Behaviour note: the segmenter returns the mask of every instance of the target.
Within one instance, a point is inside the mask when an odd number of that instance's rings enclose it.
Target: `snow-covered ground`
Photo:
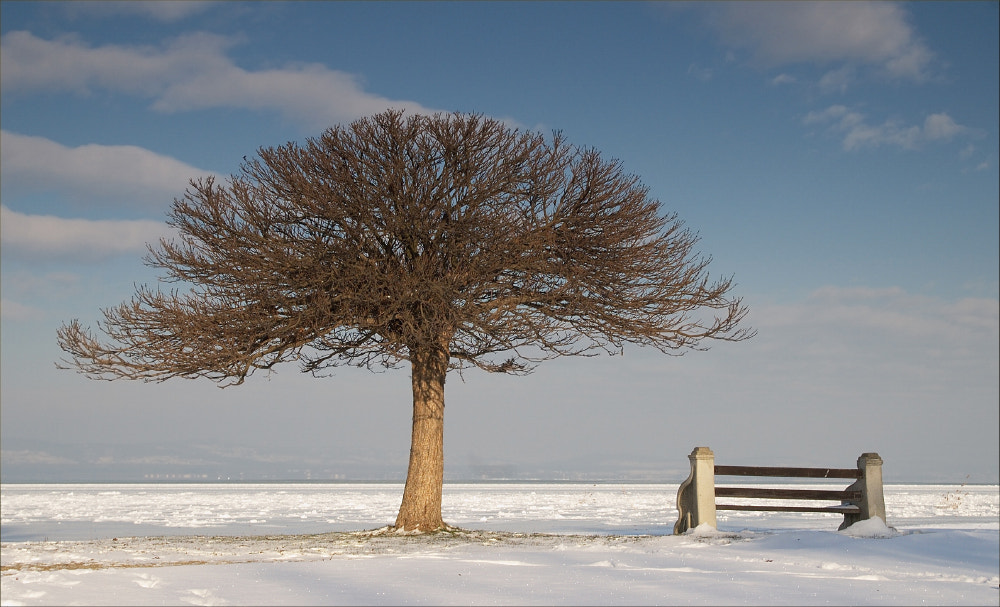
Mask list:
[[[838,533],[840,517],[826,514],[719,512],[719,531],[701,528],[683,536],[672,536],[677,484],[522,484],[445,484],[444,519],[461,530],[428,536],[401,536],[384,530],[395,518],[403,488],[397,484],[228,484],[4,485],[0,488],[2,605],[69,604],[118,605],[331,604],[1000,604],[1000,486],[890,485],[885,488],[889,528],[876,519]]]

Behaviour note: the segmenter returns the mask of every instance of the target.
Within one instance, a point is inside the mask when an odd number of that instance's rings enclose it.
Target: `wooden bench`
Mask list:
[[[714,465],[714,453],[707,447],[698,447],[688,456],[691,464],[691,473],[678,489],[677,501],[678,519],[674,527],[674,533],[679,534],[705,523],[717,528],[716,510],[743,511],[812,512],[819,512],[843,515],[844,520],[838,529],[843,529],[856,522],[877,516],[886,521],[881,471],[882,460],[877,453],[864,453],[857,459],[857,468],[812,468],[790,467],[728,466]],[[830,479],[854,479],[853,483],[843,490],[797,489],[783,489],[752,487],[715,487],[715,476],[764,477]],[[783,506],[767,504],[716,504],[718,497],[779,500],[838,501],[837,505]]]

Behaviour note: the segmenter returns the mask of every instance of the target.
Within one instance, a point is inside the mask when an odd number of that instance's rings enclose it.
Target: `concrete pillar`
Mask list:
[[[709,447],[696,447],[688,457],[691,468],[690,475],[679,488],[677,502],[679,517],[674,527],[674,533],[679,534],[706,522],[717,529],[715,501],[714,466],[714,454]]]
[[[839,529],[843,529],[854,523],[877,516],[887,523],[883,490],[882,469],[883,459],[876,453],[864,453],[858,458],[857,463],[861,476],[849,489],[860,490],[862,494],[860,502],[857,504],[860,510],[858,514],[845,514],[845,520]]]
[[[863,503],[861,507],[861,515],[866,519],[877,516],[886,522],[886,516],[883,489],[882,469],[883,461],[877,453],[863,453],[858,459],[858,467],[862,472],[861,482],[862,480]]]

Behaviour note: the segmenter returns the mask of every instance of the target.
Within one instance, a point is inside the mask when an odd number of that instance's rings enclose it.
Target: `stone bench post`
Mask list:
[[[869,519],[876,516],[882,519],[883,523],[887,523],[883,490],[882,471],[883,459],[876,453],[863,453],[857,460],[858,469],[861,475],[857,481],[850,486],[848,490],[860,490],[862,494],[860,503],[856,504],[860,511],[856,514],[845,514],[845,520],[838,529],[844,529],[857,522]]]
[[[688,457],[690,462],[691,470],[689,477],[682,483],[678,490],[677,503],[679,517],[674,527],[674,534],[681,534],[704,523],[710,524],[713,528],[717,528],[714,473],[714,454],[709,447],[696,447]]]

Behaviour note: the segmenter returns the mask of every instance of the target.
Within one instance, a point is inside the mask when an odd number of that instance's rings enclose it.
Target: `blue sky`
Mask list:
[[[373,374],[345,370],[326,380],[301,376],[293,366],[224,391],[207,382],[177,380],[159,384],[96,382],[55,368],[57,326],[75,317],[93,325],[101,309],[128,299],[136,283],[155,283],[158,276],[140,263],[145,244],[167,234],[164,214],[192,177],[235,173],[243,157],[394,106],[413,112],[455,111],[485,113],[523,130],[562,131],[568,140],[618,159],[699,236],[713,276],[733,275],[759,335],[751,341],[675,357],[629,348],[622,357],[553,360],[525,379],[471,372],[451,378],[447,387],[446,478],[492,475],[682,480],[692,447],[710,445],[721,463],[850,465],[863,450],[882,453],[887,480],[998,482],[998,257],[998,130],[998,3],[398,3],[2,2],[2,11],[0,184],[2,201],[2,472],[4,480],[130,478],[180,473],[234,478],[402,478],[409,447],[410,400],[408,371]]]

